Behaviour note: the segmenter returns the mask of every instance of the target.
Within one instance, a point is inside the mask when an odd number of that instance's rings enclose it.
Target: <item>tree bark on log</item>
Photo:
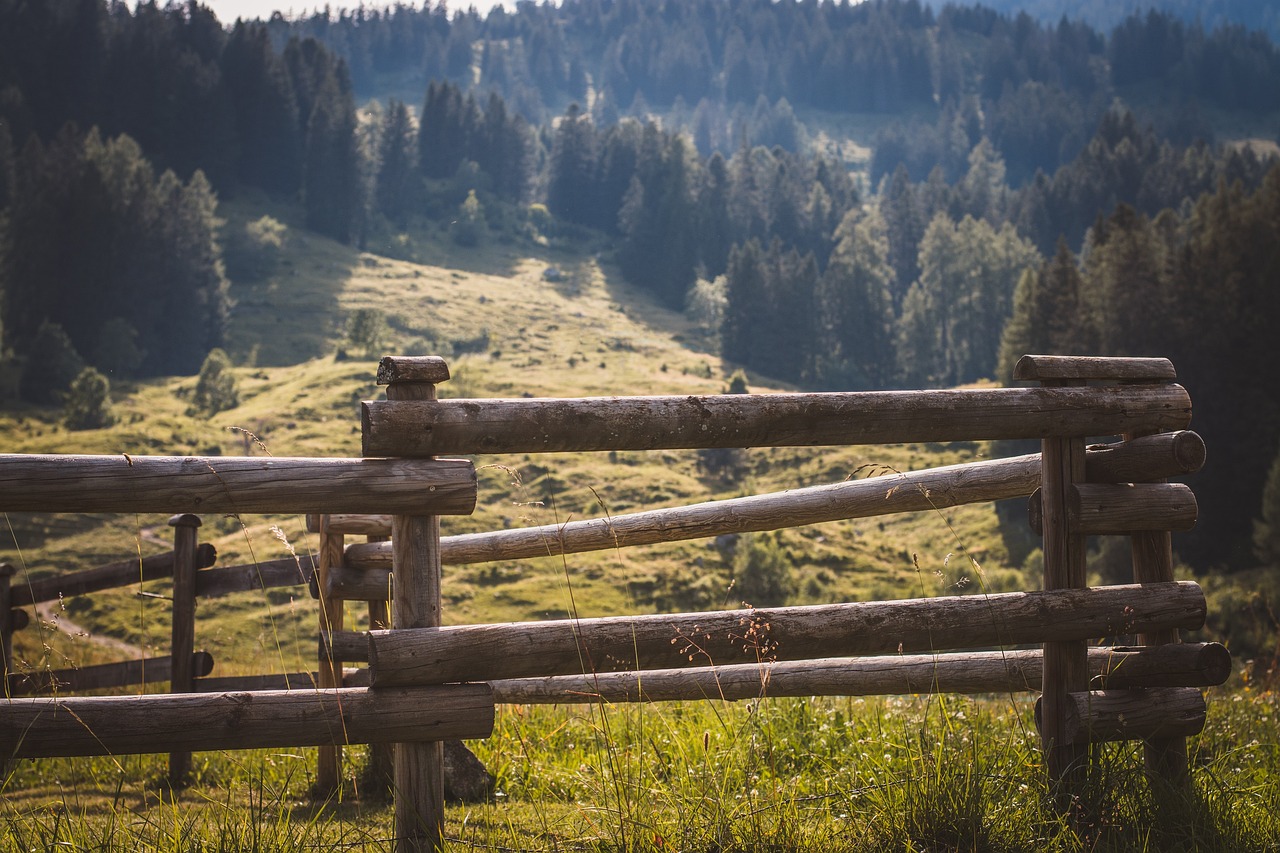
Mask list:
[[[1205,596],[1196,583],[1173,583],[828,605],[519,623],[368,632],[371,683],[374,687],[617,671],[868,654],[911,653],[1056,641],[1082,642],[1086,639],[1173,626],[1191,628],[1204,624]]]
[[[449,453],[498,453],[875,444],[968,440],[1022,439],[1069,435],[1119,435],[1126,432],[1185,429],[1191,418],[1190,398],[1180,385],[1103,387],[861,392],[852,393],[550,399],[407,401],[368,401],[362,404],[363,455],[377,457],[426,457]]]

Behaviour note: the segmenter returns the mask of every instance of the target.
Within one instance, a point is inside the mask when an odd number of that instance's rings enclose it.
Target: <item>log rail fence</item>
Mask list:
[[[1205,459],[1204,443],[1190,430],[1191,402],[1166,359],[1023,356],[1014,376],[1040,386],[981,390],[503,400],[438,400],[434,388],[450,376],[441,358],[385,358],[377,370],[388,399],[362,403],[363,459],[0,456],[0,511],[174,512],[173,553],[11,587],[12,569],[0,565],[0,610],[8,671],[10,636],[42,583],[90,591],[172,572],[175,591],[170,696],[21,698],[15,676],[0,714],[0,758],[171,750],[171,773],[184,773],[190,750],[318,745],[318,787],[336,787],[344,743],[396,744],[370,753],[394,781],[397,851],[434,850],[443,845],[443,740],[488,736],[496,703],[619,702],[778,696],[1039,692],[1036,715],[1049,776],[1064,799],[1080,789],[1096,742],[1142,740],[1149,771],[1175,783],[1188,782],[1186,740],[1205,724],[1203,688],[1225,682],[1233,664],[1222,645],[1179,642],[1181,632],[1202,626],[1207,604],[1197,584],[1174,581],[1170,534],[1195,524],[1196,501],[1188,487],[1167,480],[1198,471]],[[1016,498],[1029,498],[1029,522],[1043,538],[1044,581],[1042,590],[893,601],[463,626],[441,624],[441,566],[601,550]],[[471,513],[477,500],[474,463],[444,456],[583,451],[839,445],[994,439],[1040,439],[1041,453],[556,525],[441,537],[440,516]],[[245,583],[309,581],[319,602],[320,649],[317,673],[230,681],[206,678],[209,662],[193,649],[194,601],[218,571]],[[299,564],[212,569],[211,547],[197,544],[198,512],[304,512],[320,543],[314,573],[299,572]],[[1086,588],[1085,537],[1122,534],[1132,540],[1134,583]],[[368,602],[371,631],[346,630],[345,602]],[[691,661],[677,640],[696,636],[698,652]],[[1136,637],[1133,644],[1094,645],[1100,638]]]

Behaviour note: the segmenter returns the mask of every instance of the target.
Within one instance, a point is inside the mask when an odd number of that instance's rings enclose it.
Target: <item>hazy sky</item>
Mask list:
[[[276,10],[291,14],[308,13],[317,8],[322,8],[327,4],[322,0],[203,0],[203,4],[214,10],[219,20],[225,24],[233,23],[238,17],[267,19]],[[496,5],[504,5],[509,9],[514,7],[514,0],[449,0],[450,9],[465,9],[473,5],[483,14]],[[332,0],[327,5],[334,9],[343,8],[354,8],[360,5],[360,0]],[[393,4],[389,2],[364,2],[366,6],[385,6]],[[420,6],[422,0],[410,0],[409,5]]]

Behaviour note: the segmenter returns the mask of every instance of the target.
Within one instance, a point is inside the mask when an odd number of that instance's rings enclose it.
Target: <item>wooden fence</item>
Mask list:
[[[1202,626],[1207,606],[1198,585],[1174,582],[1170,533],[1193,525],[1197,506],[1188,488],[1164,481],[1199,469],[1206,453],[1189,426],[1191,403],[1167,360],[1025,356],[1016,376],[1040,387],[981,390],[547,400],[436,400],[435,386],[449,377],[445,362],[432,358],[384,358],[377,373],[388,399],[363,403],[363,460],[188,460],[51,457],[0,457],[0,509],[308,512],[321,539],[314,583],[323,636],[317,687],[303,691],[111,698],[10,701],[0,718],[0,745],[12,755],[70,754],[155,749],[155,729],[144,744],[131,727],[147,718],[166,721],[166,748],[191,749],[296,744],[298,721],[306,717],[307,743],[327,744],[317,775],[335,782],[343,742],[394,742],[395,830],[399,850],[437,849],[443,833],[443,738],[486,735],[494,702],[649,701],[789,695],[1040,691],[1037,715],[1049,773],[1062,793],[1078,789],[1094,742],[1143,739],[1149,767],[1167,779],[1187,779],[1186,740],[1204,724],[1203,687],[1224,682],[1232,665],[1226,650],[1216,644],[1179,644],[1179,631]],[[1044,589],[995,595],[474,626],[442,626],[440,566],[571,553],[984,502],[1030,496],[1030,518],[1044,538]],[[473,466],[437,455],[729,447],[802,446],[1029,438],[1043,442],[1039,454],[551,526],[441,537],[440,515],[470,512],[476,496]],[[1134,584],[1088,589],[1085,580],[1085,536],[1121,534],[1132,538]],[[374,631],[345,631],[343,601],[368,601]],[[117,734],[102,747],[88,743],[73,720],[110,721]],[[1090,641],[1132,635],[1134,646],[1093,647]],[[344,683],[343,663],[370,664]],[[680,649],[680,637],[697,641],[694,659]],[[1119,439],[1088,447],[1087,436]]]

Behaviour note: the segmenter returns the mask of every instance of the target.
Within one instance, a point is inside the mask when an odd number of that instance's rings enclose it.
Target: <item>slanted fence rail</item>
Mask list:
[[[1204,725],[1203,687],[1222,683],[1231,671],[1230,655],[1217,644],[1179,644],[1180,632],[1202,626],[1207,606],[1198,585],[1174,582],[1169,532],[1192,526],[1198,509],[1188,488],[1166,480],[1198,470],[1205,460],[1204,442],[1188,430],[1192,404],[1167,360],[1027,356],[1016,375],[1041,387],[980,390],[551,400],[437,400],[434,387],[449,377],[445,362],[432,358],[384,358],[377,373],[388,399],[362,404],[363,460],[191,460],[95,460],[31,457],[0,459],[0,509],[120,510],[113,497],[127,482],[127,506],[173,510],[306,512],[321,541],[311,589],[320,602],[321,648],[317,684],[299,706],[300,691],[160,696],[150,705],[174,725],[167,749],[222,748],[258,744],[297,745],[279,726],[309,713],[310,743],[326,744],[317,775],[334,784],[343,742],[395,742],[396,836],[399,850],[429,850],[441,845],[443,818],[441,739],[485,735],[495,702],[651,701],[793,695],[1039,691],[1037,718],[1051,778],[1067,794],[1079,786],[1093,742],[1144,739],[1148,766],[1172,780],[1187,778],[1185,739]],[[1015,498],[1030,497],[1029,520],[1043,535],[1046,574],[1042,590],[898,601],[469,626],[442,625],[440,566],[576,553]],[[476,497],[473,463],[439,455],[737,447],[836,445],[1031,438],[1042,440],[1041,453],[559,525],[441,537],[440,515],[471,512]],[[0,740],[12,755],[48,755],[58,737],[59,703],[84,700],[11,700],[0,718]],[[1095,534],[1127,535],[1133,540],[1134,584],[1086,589],[1084,537]],[[141,696],[65,708],[122,722],[114,751],[137,749],[128,724]],[[44,469],[88,472],[94,488],[79,492],[55,477],[29,488],[24,483]],[[371,632],[346,631],[342,615],[345,601],[369,602]],[[198,746],[176,731],[184,721],[210,720]],[[237,714],[253,721],[243,739],[219,722]],[[1129,645],[1093,646],[1097,639],[1135,636]],[[19,743],[18,728],[41,734]]]

